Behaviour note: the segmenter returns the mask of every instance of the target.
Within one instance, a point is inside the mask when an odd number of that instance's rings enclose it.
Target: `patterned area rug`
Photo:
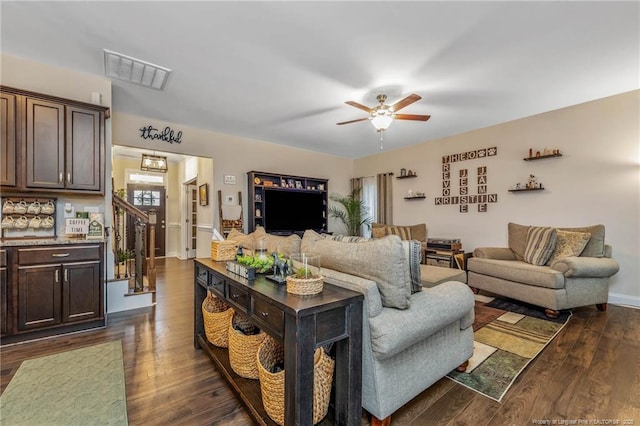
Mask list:
[[[492,298],[476,294],[474,333],[474,354],[465,373],[451,372],[447,376],[457,382],[496,401],[500,402],[517,377],[525,368],[560,331],[566,324],[572,313],[563,311],[557,319],[549,319],[544,313],[544,309],[512,300]]]
[[[126,395],[121,342],[117,341],[106,343],[25,361],[21,365],[0,398],[0,425],[127,425]]]

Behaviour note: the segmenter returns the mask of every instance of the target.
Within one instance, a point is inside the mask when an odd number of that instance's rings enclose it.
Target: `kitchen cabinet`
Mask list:
[[[13,186],[22,191],[37,191],[71,193],[92,193],[103,194],[104,188],[105,153],[104,131],[105,115],[107,108],[100,106],[28,92],[17,89],[2,87],[0,92],[9,99],[12,95],[16,101],[15,119],[11,122],[8,107],[5,121],[4,106],[2,119],[10,126],[13,122],[13,128],[4,133],[15,135],[15,151],[24,156],[24,161],[18,161],[15,170],[6,171],[6,175],[13,175],[2,179],[2,186]],[[3,148],[5,138],[9,147],[10,141],[8,137],[3,136]],[[16,182],[11,185],[12,179]]]
[[[6,315],[10,325],[2,332],[8,335],[2,339],[4,343],[80,330],[104,325],[103,254],[103,243],[76,244],[17,247],[7,248],[12,254],[8,265],[15,273],[13,279],[3,277],[3,282],[12,298],[7,301]]]
[[[16,126],[16,96],[12,94],[0,92],[0,185],[10,187],[15,187],[16,183]]]

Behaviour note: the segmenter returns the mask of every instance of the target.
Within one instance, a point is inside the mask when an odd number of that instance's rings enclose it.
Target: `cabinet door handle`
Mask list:
[[[261,312],[261,315],[265,318],[269,316],[269,313],[267,312]]]
[[[68,282],[68,270],[66,269],[64,269],[64,282]]]
[[[239,298],[240,296],[240,294],[232,294],[231,296],[232,300],[233,298],[234,300]]]
[[[61,258],[70,256],[70,253],[55,253],[51,255],[53,256],[51,257],[57,258]]]
[[[59,270],[56,270],[55,273],[55,282],[58,283],[59,283]]]
[[[62,183],[60,184],[64,183],[63,177],[63,173],[61,171],[59,174],[59,183]]]
[[[67,174],[67,183],[69,184],[73,183],[71,181],[71,174],[69,171]]]

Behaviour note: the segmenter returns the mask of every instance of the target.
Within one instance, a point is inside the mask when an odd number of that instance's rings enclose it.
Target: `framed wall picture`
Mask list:
[[[199,204],[202,206],[207,206],[209,202],[208,199],[208,195],[209,193],[208,188],[208,184],[203,184],[199,186]]]

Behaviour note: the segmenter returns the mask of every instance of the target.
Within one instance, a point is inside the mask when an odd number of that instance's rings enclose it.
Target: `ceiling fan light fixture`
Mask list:
[[[393,122],[393,115],[387,111],[383,113],[374,113],[370,119],[371,122],[378,132],[386,130]]]

